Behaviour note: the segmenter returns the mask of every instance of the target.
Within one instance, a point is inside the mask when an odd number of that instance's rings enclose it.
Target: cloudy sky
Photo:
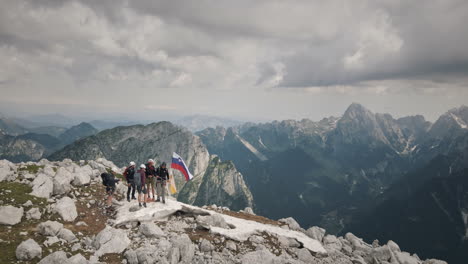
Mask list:
[[[468,1],[464,0],[352,0],[275,0],[235,1],[227,0],[167,1],[85,0],[77,1],[55,0],[0,0],[0,111],[8,113],[57,113],[98,117],[123,115],[146,118],[162,118],[176,115],[207,114],[242,119],[264,120],[308,117],[317,120],[324,116],[339,115],[353,102],[358,102],[377,112],[387,112],[397,116],[423,114],[431,120],[451,108],[468,103]]]

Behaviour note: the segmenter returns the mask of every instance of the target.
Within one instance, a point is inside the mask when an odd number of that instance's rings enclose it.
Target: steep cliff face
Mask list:
[[[61,142],[54,137],[48,135],[36,134],[30,133],[18,136],[14,136],[6,135],[0,133],[0,159],[8,159],[15,162],[28,161],[35,161],[41,159],[43,156],[48,155],[54,150],[56,150],[61,147]]]
[[[240,210],[246,207],[253,207],[253,197],[242,176],[236,169],[234,165],[231,161],[222,162],[219,157],[212,155],[210,161],[209,166],[204,174],[194,178],[194,179],[185,185],[178,197],[179,200],[196,205],[202,206],[208,204],[215,204],[225,206],[235,210]]]

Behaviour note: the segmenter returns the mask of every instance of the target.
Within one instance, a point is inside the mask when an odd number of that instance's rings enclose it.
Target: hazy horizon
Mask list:
[[[378,0],[340,1],[222,1],[210,2],[105,0],[101,1],[72,0],[58,1],[5,0],[0,2],[0,113],[19,116],[58,113],[68,116],[98,119],[120,118],[146,120],[169,120],[197,114],[217,116],[243,121],[261,121],[308,118],[314,120],[330,116],[340,116],[352,102],[358,102],[376,113],[388,113],[397,118],[419,114],[432,121],[450,109],[468,104],[468,37],[466,33],[468,2],[459,0],[420,2]]]

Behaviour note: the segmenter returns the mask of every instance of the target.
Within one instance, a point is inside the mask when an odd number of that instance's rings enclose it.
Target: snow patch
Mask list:
[[[464,210],[461,210],[462,219],[465,227],[465,234],[463,238],[463,240],[468,240],[468,212]]]
[[[192,213],[196,215],[220,215],[232,229],[228,229],[210,226],[210,232],[224,236],[237,241],[246,241],[251,236],[263,232],[294,239],[303,244],[303,246],[313,252],[320,253],[325,253],[327,252],[319,241],[311,238],[301,232],[285,229],[280,227],[234,217],[182,203],[172,199],[168,199],[166,204],[156,203],[149,203],[147,208],[143,208],[133,212],[129,210],[137,205],[135,203],[126,203],[119,207],[117,213],[114,225],[118,226],[131,222],[137,222],[153,221],[157,220],[162,221],[166,221],[169,217],[178,211],[182,211],[188,213]]]
[[[466,129],[468,128],[468,126],[461,118],[456,115],[452,113],[450,113],[450,115],[457,123],[461,128]]]
[[[251,151],[254,155],[262,161],[265,161],[269,159],[264,155],[248,142],[239,136],[237,134],[237,137],[245,147]]]

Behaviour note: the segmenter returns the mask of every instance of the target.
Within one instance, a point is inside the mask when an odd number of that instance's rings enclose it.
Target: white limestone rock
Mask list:
[[[322,242],[323,238],[325,235],[325,229],[315,226],[313,226],[306,230],[305,234],[312,238],[317,240],[320,242]]]
[[[51,221],[49,220],[38,225],[38,229],[39,233],[45,236],[56,236],[63,227],[63,224],[60,223],[55,221]]]
[[[96,254],[97,256],[101,256],[108,253],[121,253],[128,247],[130,243],[130,239],[126,235],[125,231],[106,226],[106,228],[101,231],[95,238],[93,242],[93,246],[97,249]]]
[[[19,260],[26,261],[31,260],[35,258],[40,258],[42,255],[42,249],[37,242],[32,239],[28,239],[28,240],[21,242],[21,243],[16,249],[16,258]]]
[[[213,214],[215,215],[200,216],[202,215],[196,217],[196,221],[198,225],[198,226],[202,227],[206,229],[210,229],[210,227],[218,227],[228,229],[229,227],[224,218],[217,214]]]
[[[63,167],[59,167],[61,168],[58,168],[57,172],[53,180],[53,194],[56,195],[61,195],[70,192],[71,188],[71,182],[74,178],[70,171]]]
[[[190,263],[192,260],[195,254],[195,247],[194,245],[187,234],[181,234],[171,239],[171,244],[172,242],[173,246],[179,249],[181,260],[185,263]]]
[[[40,219],[42,215],[39,209],[40,208],[32,208],[26,212],[26,219],[33,219],[38,220]]]
[[[50,197],[53,192],[53,182],[50,177],[46,175],[41,173],[36,177],[32,183],[32,190],[31,195],[38,197],[45,198],[50,198]]]
[[[153,237],[158,238],[164,236],[164,232],[154,223],[152,222],[144,222],[146,223],[142,223],[139,228],[140,233],[141,233],[147,237]]]
[[[291,217],[287,217],[289,218],[284,218],[277,220],[280,222],[284,223],[289,226],[290,229],[292,230],[301,231],[302,229],[295,219]]]
[[[58,213],[62,218],[64,221],[71,222],[75,220],[78,215],[76,207],[74,202],[71,198],[67,197],[64,197],[57,201],[57,202],[54,208],[54,212]]]
[[[74,233],[70,230],[65,228],[62,228],[57,235],[60,238],[68,242],[69,243],[73,242],[77,240],[77,238]]]
[[[67,263],[70,264],[86,264],[90,263],[86,260],[86,258],[80,254],[77,254],[73,256],[68,259]]]
[[[42,259],[38,264],[61,264],[68,263],[68,258],[65,252],[63,251],[58,251],[56,252],[55,252]]]
[[[18,208],[10,205],[6,205],[8,206],[0,206],[0,225],[15,225],[19,223],[20,223],[24,213],[24,209],[21,207]]]
[[[201,239],[199,246],[200,251],[203,252],[210,252],[214,250],[215,248],[211,242],[205,239]]]

